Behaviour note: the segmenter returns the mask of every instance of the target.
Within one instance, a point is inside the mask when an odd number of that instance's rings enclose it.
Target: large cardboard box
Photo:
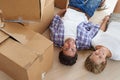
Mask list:
[[[55,7],[62,9],[64,9],[68,7],[69,0],[55,0]]]
[[[42,74],[44,74],[52,67],[53,59],[53,43],[49,40],[47,39],[43,36],[38,33],[31,30],[29,30],[19,24],[15,23],[6,23],[4,27],[2,28],[0,28],[0,69],[2,70],[16,80],[42,80]]]
[[[3,16],[5,19],[14,20],[22,19],[24,23],[27,23],[28,25],[29,26],[25,26],[28,28],[38,32],[43,33],[48,27],[48,26],[50,23],[54,15],[54,0],[11,0],[13,1],[5,0],[0,0],[0,8],[3,12]]]

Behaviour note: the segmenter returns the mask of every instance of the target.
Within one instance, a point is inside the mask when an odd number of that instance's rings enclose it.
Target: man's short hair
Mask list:
[[[78,54],[76,53],[74,57],[69,56],[65,55],[64,55],[63,51],[60,51],[59,54],[59,60],[61,64],[62,62],[62,64],[71,66],[76,63],[76,59],[77,61]]]

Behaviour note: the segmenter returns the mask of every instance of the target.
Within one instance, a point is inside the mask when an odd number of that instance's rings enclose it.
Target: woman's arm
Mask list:
[[[100,29],[103,31],[105,31],[107,27],[107,23],[109,20],[110,16],[108,14],[106,17],[105,15],[105,19],[104,17],[102,24],[101,22]]]

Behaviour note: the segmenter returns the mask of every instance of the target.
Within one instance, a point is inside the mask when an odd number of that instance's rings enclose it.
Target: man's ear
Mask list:
[[[61,49],[61,51],[65,51],[64,46],[62,46]]]
[[[57,14],[58,15],[61,17],[63,17],[66,11],[66,9],[64,9],[60,10]]]

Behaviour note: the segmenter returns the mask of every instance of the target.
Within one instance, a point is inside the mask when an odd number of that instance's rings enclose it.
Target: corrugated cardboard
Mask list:
[[[3,13],[3,17],[6,19],[12,20],[16,20],[20,18],[22,18],[22,20],[26,21],[24,22],[28,24],[28,26],[25,26],[28,28],[38,32],[42,33],[48,28],[48,24],[49,25],[51,20],[52,20],[54,13],[54,0],[11,0],[13,1],[5,0],[0,0],[0,9],[1,9]]]
[[[2,31],[0,31],[0,43],[1,43],[8,38],[10,37],[5,33]]]
[[[27,29],[19,24],[15,23],[8,23],[2,28],[0,28],[0,37],[2,34],[2,36],[7,34],[10,37],[5,38],[1,40],[0,49],[0,69],[1,69],[8,74],[13,78],[16,80],[41,80],[42,78],[42,73],[46,73],[52,66],[53,60],[53,43],[49,40],[44,37],[38,33],[35,32]]]
[[[68,7],[68,4],[69,0],[55,0],[55,7],[62,9],[64,9]]]

